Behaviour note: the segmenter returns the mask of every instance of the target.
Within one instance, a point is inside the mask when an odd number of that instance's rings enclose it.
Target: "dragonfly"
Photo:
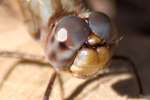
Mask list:
[[[45,57],[50,65],[53,66],[54,71],[49,82],[46,90],[44,94],[43,100],[49,100],[49,96],[50,96],[55,79],[60,72],[63,71],[69,73],[75,77],[86,79],[87,78],[91,78],[94,76],[98,75],[98,72],[108,67],[112,59],[122,59],[130,62],[133,67],[133,70],[137,79],[140,95],[143,92],[141,82],[140,80],[134,64],[128,58],[120,56],[114,56],[114,49],[118,44],[122,37],[116,38],[117,34],[116,28],[113,22],[109,16],[104,13],[97,11],[93,10],[89,5],[90,5],[87,0],[14,0],[14,1],[21,11],[24,21],[28,28],[31,35],[42,43],[45,54]],[[1,1],[2,3],[6,1]]]

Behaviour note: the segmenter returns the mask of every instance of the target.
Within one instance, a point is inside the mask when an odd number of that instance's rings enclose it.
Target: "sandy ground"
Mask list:
[[[113,73],[108,74],[104,75],[103,74],[96,78],[91,81],[84,80],[73,77],[65,73],[61,74],[64,84],[65,98],[69,98],[71,100],[149,100],[144,98],[137,98],[138,92],[139,91],[136,80],[131,71],[131,67],[127,62],[119,61],[114,61],[111,67],[112,70],[114,70]],[[52,69],[48,66],[40,65],[33,63],[18,63],[18,59],[0,57],[0,100],[42,100],[43,94],[47,86]],[[20,51],[33,54],[39,55],[43,55],[43,50],[39,43],[33,40],[29,35],[26,29],[23,24],[16,19],[11,17],[5,12],[1,10],[0,17],[0,50]],[[128,35],[124,38],[120,44],[119,48],[117,49],[117,53],[125,55],[130,56],[136,64],[138,69],[144,90],[145,94],[149,95],[150,91],[150,85],[149,87],[150,81],[149,77],[150,53],[149,54],[150,46],[150,40],[148,37],[137,35],[131,34],[133,35]],[[61,95],[59,83],[57,78],[52,93],[51,100],[61,100]],[[76,90],[78,95],[71,96],[72,94],[76,94]],[[14,69],[11,71],[9,70]],[[9,75],[6,74],[9,73]]]

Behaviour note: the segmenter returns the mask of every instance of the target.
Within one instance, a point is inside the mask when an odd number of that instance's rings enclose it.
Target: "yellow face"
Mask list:
[[[100,44],[104,44],[105,42],[101,39],[98,37],[94,35],[92,35],[89,39],[88,41],[91,47],[84,47],[79,50],[75,58],[74,62],[70,68],[70,70],[72,73],[74,75],[81,78],[85,78],[91,76],[95,74],[100,70],[106,67],[111,57],[111,52],[110,48],[105,45],[101,46],[96,46],[95,48],[95,45]]]

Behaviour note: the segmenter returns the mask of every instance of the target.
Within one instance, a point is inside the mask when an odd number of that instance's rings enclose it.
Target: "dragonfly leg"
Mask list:
[[[3,85],[7,80],[13,71],[17,66],[17,65],[25,63],[28,64],[26,63],[31,64],[37,64],[41,66],[45,65],[49,65],[47,63],[43,62],[38,62],[38,60],[33,61],[35,60],[30,61],[29,59],[27,60],[28,59],[24,60],[26,59],[20,59],[16,62],[13,63],[15,64],[12,64],[3,76],[3,77],[0,83],[0,90],[3,86]],[[9,56],[8,56],[6,57],[11,57]],[[1,57],[1,53],[0,55]]]
[[[142,83],[140,77],[140,76],[136,67],[135,63],[128,57],[120,55],[114,55],[112,59],[115,60],[122,60],[128,62],[131,66],[133,72],[136,78],[138,87],[139,87],[139,95],[144,95],[143,90]]]
[[[35,63],[37,62],[38,63],[48,64],[48,63],[43,55],[36,55],[28,53],[17,51],[2,50],[0,50],[0,51],[0,55],[1,57],[5,57],[16,58],[22,61],[36,62]]]
[[[55,81],[57,74],[57,73],[58,72],[54,71],[49,81],[46,91],[45,91],[43,100],[49,100],[49,97],[51,93],[53,85]]]
[[[61,96],[61,100],[64,100],[64,89],[63,84],[64,84],[61,76],[59,72],[58,75],[57,75],[60,87]]]
[[[18,61],[12,65],[3,76],[1,81],[0,82],[0,90],[2,88],[4,84],[7,80],[13,71],[17,66],[19,63],[20,65],[20,60],[18,63]]]

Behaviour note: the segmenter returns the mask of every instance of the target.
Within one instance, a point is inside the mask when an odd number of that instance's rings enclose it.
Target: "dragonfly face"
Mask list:
[[[29,21],[27,24],[31,24],[33,22],[34,31],[38,31],[38,33],[40,29],[42,42],[44,42],[45,54],[49,62],[57,71],[64,70],[74,75],[82,78],[94,75],[95,74],[101,69],[105,68],[111,57],[111,48],[108,42],[110,38],[111,38],[110,33],[112,33],[112,24],[109,17],[106,15],[102,13],[98,12],[90,12],[85,16],[83,16],[84,11],[81,10],[85,8],[85,1],[81,0],[74,1],[74,0],[70,1],[67,6],[65,2],[65,7],[69,8],[73,5],[72,9],[67,11],[61,3],[63,1],[59,0],[49,0],[51,1],[45,0],[42,1],[38,0],[26,0],[25,4],[24,1],[20,0],[24,3],[23,7],[27,7],[28,8],[26,12],[23,14],[28,16],[27,17]],[[30,25],[29,28],[31,28]]]
[[[93,75],[101,69],[105,68],[111,57],[111,49],[108,43],[107,44],[107,40],[111,31],[111,23],[109,19],[105,14],[98,12],[92,12],[86,19],[78,17],[79,16],[71,16],[73,15],[66,16],[57,21],[51,33],[48,33],[51,35],[48,35],[47,39],[46,50],[45,48],[46,55],[50,63],[57,70],[65,70],[69,72],[78,77],[84,78]]]

